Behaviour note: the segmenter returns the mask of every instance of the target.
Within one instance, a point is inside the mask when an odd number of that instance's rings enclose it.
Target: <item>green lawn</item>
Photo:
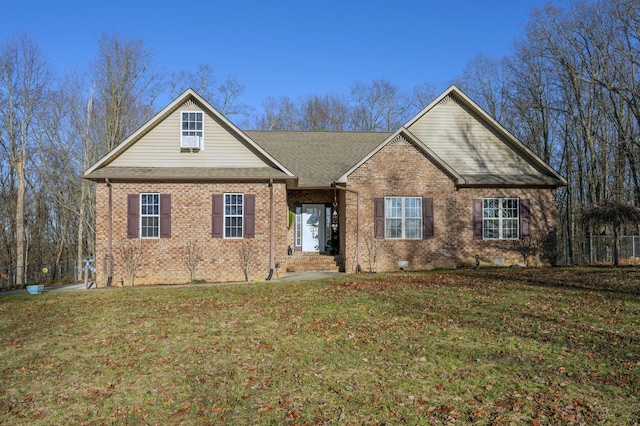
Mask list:
[[[628,424],[640,421],[640,268],[600,269],[500,269],[421,273],[345,275],[339,279],[315,282],[263,283],[243,285],[107,289],[78,292],[4,295],[0,297],[0,424],[379,424],[461,424]]]

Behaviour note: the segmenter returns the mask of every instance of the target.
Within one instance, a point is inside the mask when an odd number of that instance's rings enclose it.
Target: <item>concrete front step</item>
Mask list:
[[[340,269],[337,263],[337,256],[314,254],[295,254],[288,257],[287,266],[287,272],[305,272],[316,271],[339,272]]]

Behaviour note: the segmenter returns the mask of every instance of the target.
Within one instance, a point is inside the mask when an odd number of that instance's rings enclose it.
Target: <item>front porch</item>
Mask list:
[[[344,259],[341,243],[340,216],[337,193],[334,189],[307,189],[303,190],[289,190],[287,193],[289,213],[288,254],[287,267],[287,272],[310,271],[344,271]]]

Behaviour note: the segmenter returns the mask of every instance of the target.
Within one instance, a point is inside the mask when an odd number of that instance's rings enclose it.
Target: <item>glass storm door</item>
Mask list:
[[[322,204],[302,204],[302,211],[301,219],[302,225],[302,252],[325,252],[325,206]]]

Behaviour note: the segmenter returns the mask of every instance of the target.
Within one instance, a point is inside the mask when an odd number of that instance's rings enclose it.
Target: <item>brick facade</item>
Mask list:
[[[195,278],[213,282],[240,281],[245,279],[239,252],[243,244],[249,244],[251,273],[252,280],[263,280],[269,273],[270,223],[270,189],[268,183],[189,183],[185,182],[165,183],[123,183],[113,182],[111,186],[113,215],[112,230],[113,265],[113,285],[120,285],[121,277],[126,286],[128,282],[120,254],[123,245],[137,240],[127,239],[127,195],[145,192],[154,192],[171,195],[171,238],[140,239],[143,249],[143,260],[135,279],[135,284],[180,283],[189,283],[189,272],[183,260],[184,248],[189,242],[199,248],[202,254],[202,261],[197,264]],[[255,238],[247,239],[212,238],[212,195],[231,192],[256,195],[255,224]],[[96,221],[97,234],[96,251],[98,285],[105,285],[107,280],[107,265],[105,259],[108,252],[108,201],[109,189],[106,183],[98,183],[96,191],[97,214]],[[274,182],[274,242],[276,263],[287,257],[287,206],[285,184]]]
[[[525,263],[532,264],[554,264],[555,247],[554,234],[549,232],[555,224],[555,188],[456,188],[452,178],[421,151],[409,144],[388,144],[348,176],[347,189],[287,190],[284,183],[274,183],[274,257],[280,272],[286,271],[289,247],[294,245],[295,231],[289,224],[288,212],[298,204],[309,203],[333,204],[334,199],[338,201],[341,266],[342,271],[354,273],[359,263],[362,271],[393,271],[399,269],[398,261],[407,261],[411,270],[437,267],[462,267],[475,265],[477,255],[481,265]],[[251,254],[251,279],[263,280],[269,273],[270,221],[270,190],[268,182],[258,183],[121,183],[111,183],[113,206],[112,240],[113,254],[113,286],[128,282],[120,254],[121,246],[127,243],[127,195],[148,192],[171,194],[171,238],[141,239],[145,257],[135,279],[136,284],[185,283],[189,281],[188,270],[183,261],[184,247],[190,242],[201,250],[203,257],[196,270],[196,278],[213,282],[241,281],[245,279],[239,253],[243,243],[249,243]],[[542,247],[539,254],[532,250],[527,251],[523,241],[483,240],[473,238],[472,200],[484,197],[504,197],[529,199],[531,204],[531,244]],[[374,238],[374,199],[387,196],[424,197],[433,199],[434,237],[416,240]],[[211,238],[212,194],[229,192],[256,194],[255,239]],[[97,233],[98,285],[106,285],[108,241],[108,185],[99,182],[96,190],[97,212]]]
[[[347,187],[359,193],[360,235],[360,265],[363,271],[391,271],[399,269],[398,261],[407,261],[410,269],[465,266],[475,265],[477,254],[482,265],[504,264],[508,265],[520,262],[549,264],[554,262],[555,247],[551,231],[555,223],[555,189],[503,188],[456,188],[451,177],[414,146],[406,143],[385,146],[349,176]],[[477,240],[473,238],[473,221],[472,206],[473,200],[485,197],[511,197],[530,200],[531,204],[531,244],[544,246],[539,256],[533,256],[535,249],[525,249],[530,241],[510,240]],[[395,240],[374,237],[374,199],[386,196],[424,197],[433,199],[434,226],[434,237],[417,240]],[[341,232],[345,234],[346,245],[344,251],[346,270],[354,273],[356,269],[356,193],[343,193],[341,205],[348,203]],[[524,252],[531,255],[525,259]]]

